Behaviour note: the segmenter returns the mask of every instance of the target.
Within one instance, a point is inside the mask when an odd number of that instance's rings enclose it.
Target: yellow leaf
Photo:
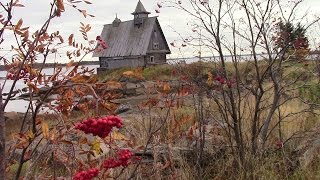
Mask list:
[[[28,130],[26,134],[26,137],[30,140],[32,140],[34,137],[34,135],[32,131],[30,130]]]
[[[208,76],[207,83],[208,86],[212,86],[213,82],[213,76],[211,72],[208,72]]]
[[[43,137],[46,137],[44,138],[49,139],[49,128],[47,123],[43,121],[41,124],[42,134],[43,132]]]
[[[57,132],[55,128],[54,127],[51,133],[50,139],[51,141],[55,141],[56,139],[56,134]]]
[[[33,69],[30,67],[29,72],[31,75],[38,76],[39,72],[37,70]]]
[[[93,143],[91,145],[91,150],[92,150],[97,154],[101,154],[103,152],[101,148],[99,140],[95,139]]]
[[[114,140],[127,141],[129,140],[122,134],[119,132],[115,131],[113,132],[112,133],[112,137]]]

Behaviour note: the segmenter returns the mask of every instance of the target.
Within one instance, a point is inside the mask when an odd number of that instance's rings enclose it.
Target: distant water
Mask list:
[[[190,63],[198,62],[201,58],[201,61],[208,62],[216,62],[220,61],[220,57],[218,56],[204,56],[200,58],[199,57],[195,57],[177,58],[169,59],[167,60],[169,64],[181,63],[183,62],[187,64],[192,64]],[[243,62],[248,61],[252,61],[253,59],[253,55],[251,54],[244,54],[240,55],[236,55],[237,61]],[[311,54],[307,56],[306,59],[311,60],[318,60],[319,58],[319,54]],[[257,60],[269,59],[267,54],[257,54]],[[224,57],[225,61],[230,62],[233,60],[234,56],[228,55],[224,55]],[[276,54],[272,54],[272,56],[277,56]]]
[[[28,101],[22,100],[11,100],[7,105],[5,111],[8,112],[14,111],[19,112],[25,112],[29,103]],[[7,80],[3,90],[3,93],[7,93],[9,92],[13,82],[13,80]],[[14,91],[15,90],[18,90],[23,88],[26,87],[26,86],[23,81],[24,80],[20,80],[16,83]],[[0,71],[0,80],[1,86],[3,85],[7,72],[5,71]],[[54,73],[54,69],[52,68],[47,68],[41,71],[47,75],[51,75]],[[88,65],[84,67],[88,67],[90,69],[94,69],[96,74],[96,68],[100,66],[97,65]],[[61,71],[65,71],[65,69],[64,69]]]
[[[218,56],[204,56],[200,58],[198,57],[194,57],[178,58],[168,59],[168,63],[172,64],[177,63],[186,62],[184,63],[190,64],[196,62],[198,62],[201,58],[201,61],[216,62],[220,61],[220,57]],[[252,54],[245,54],[241,55],[238,55],[237,58],[238,61],[248,61],[253,60],[253,58]],[[234,56],[229,55],[225,55],[224,57],[225,61],[229,62],[233,60]],[[266,54],[257,54],[257,59],[259,60],[263,60],[264,58],[268,58],[266,56]]]

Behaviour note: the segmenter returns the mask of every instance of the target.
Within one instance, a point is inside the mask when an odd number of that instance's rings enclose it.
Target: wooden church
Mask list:
[[[135,10],[132,14],[134,16],[133,20],[125,21],[123,22],[116,17],[112,24],[105,24],[100,37],[108,44],[108,48],[94,53],[93,57],[99,57],[100,65],[99,71],[124,67],[146,67],[152,65],[162,64],[166,63],[166,54],[170,54],[171,52],[160,25],[157,17],[148,17],[149,13],[144,7],[140,0],[139,1]]]

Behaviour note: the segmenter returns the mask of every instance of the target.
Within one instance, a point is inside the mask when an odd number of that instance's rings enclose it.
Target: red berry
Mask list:
[[[74,175],[73,180],[92,180],[92,178],[97,177],[99,173],[99,169],[95,168],[91,168],[93,169],[90,169],[86,171],[82,171],[78,172]]]
[[[125,167],[129,165],[130,163],[130,159],[132,158],[133,154],[130,150],[126,149],[124,150],[122,150],[117,153],[118,158],[113,158],[105,160],[103,164],[103,167],[107,169],[118,167],[120,166]]]
[[[84,121],[75,125],[75,129],[81,130],[87,134],[91,133],[95,136],[99,136],[99,137],[103,138],[107,137],[110,133],[113,127],[120,128],[122,127],[122,121],[119,117],[113,116],[106,116],[108,117],[94,119],[92,118]]]

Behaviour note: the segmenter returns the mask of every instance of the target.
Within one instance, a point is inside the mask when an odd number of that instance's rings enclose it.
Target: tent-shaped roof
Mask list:
[[[134,12],[132,13],[133,15],[140,14],[150,14],[150,12],[146,11],[146,10],[140,0],[139,1]]]

